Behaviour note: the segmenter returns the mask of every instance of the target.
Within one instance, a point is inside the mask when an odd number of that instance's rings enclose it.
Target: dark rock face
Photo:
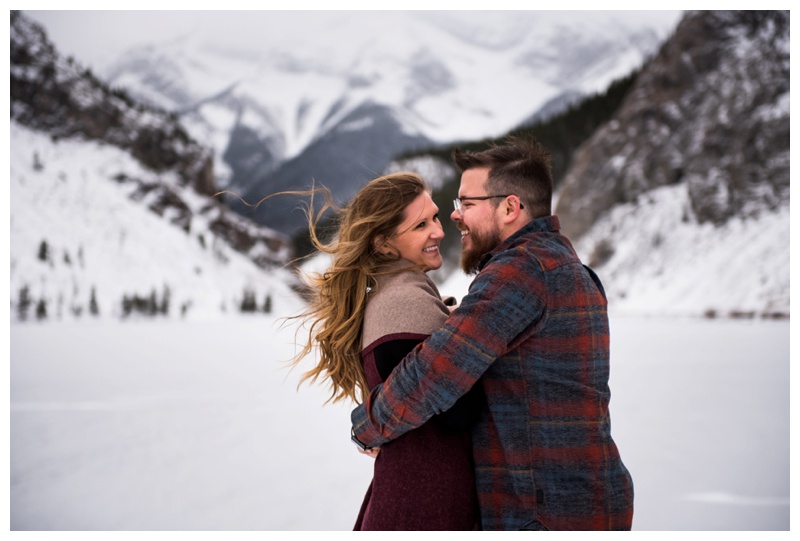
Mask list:
[[[322,185],[329,188],[338,203],[345,203],[368,181],[383,174],[387,165],[398,152],[429,146],[431,141],[423,137],[406,134],[390,109],[383,106],[369,103],[361,106],[347,115],[333,128],[306,148],[301,154],[283,164],[276,170],[259,174],[253,188],[244,195],[243,199],[253,205],[270,195],[289,190],[304,190]],[[279,196],[265,201],[253,209],[232,201],[233,208],[261,224],[289,234],[294,233],[305,227],[307,223],[302,207],[309,199],[296,196]]]
[[[215,191],[212,154],[189,137],[173,115],[136,103],[122,91],[112,89],[70,59],[62,59],[47,38],[43,29],[18,12],[11,12],[10,79],[11,118],[23,125],[39,130],[48,131],[53,138],[79,138],[104,142],[127,151],[146,167],[156,172],[175,171],[183,182],[202,194],[213,195]]]
[[[789,202],[789,13],[784,11],[752,12],[726,12],[705,11],[687,13],[672,36],[643,70],[615,117],[576,152],[573,165],[563,181],[556,211],[567,234],[578,239],[598,218],[617,204],[634,201],[640,194],[661,186],[683,183],[689,192],[691,211],[698,223],[722,224],[734,216],[757,216]]]

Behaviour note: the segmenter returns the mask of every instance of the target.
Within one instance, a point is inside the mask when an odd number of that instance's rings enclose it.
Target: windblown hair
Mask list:
[[[496,144],[485,150],[476,152],[457,149],[452,153],[452,163],[461,171],[479,168],[489,168],[489,173],[486,184],[487,193],[504,194],[515,194],[528,209],[532,218],[551,215],[553,185],[550,153],[535,139],[509,135],[501,145]],[[491,203],[496,206],[501,203],[496,199]]]
[[[330,401],[335,402],[347,398],[359,403],[365,400],[369,390],[361,360],[363,319],[369,291],[376,283],[376,276],[387,273],[380,267],[399,258],[385,255],[376,250],[375,239],[391,239],[404,219],[404,211],[420,194],[430,190],[422,179],[414,173],[402,172],[379,177],[366,184],[340,213],[338,235],[328,243],[323,242],[318,235],[317,226],[324,211],[334,206],[328,190],[322,188],[327,201],[314,219],[313,196],[307,212],[311,242],[318,251],[332,255],[331,265],[323,274],[313,273],[306,278],[314,294],[308,309],[296,317],[301,318],[308,324],[308,338],[302,350],[291,362],[296,365],[314,349],[318,349],[319,361],[316,366],[302,375],[300,383],[309,379],[314,382],[321,377],[329,378],[333,388]]]

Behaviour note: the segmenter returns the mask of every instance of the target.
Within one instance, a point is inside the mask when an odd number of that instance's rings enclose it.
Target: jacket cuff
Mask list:
[[[352,427],[351,436],[356,438],[368,447],[377,447],[389,440],[382,437],[377,429],[373,428],[371,424],[367,413],[366,404],[362,403],[352,411],[351,416]]]

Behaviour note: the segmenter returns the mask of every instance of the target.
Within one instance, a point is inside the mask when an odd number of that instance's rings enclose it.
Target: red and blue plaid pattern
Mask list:
[[[482,384],[487,403],[473,428],[473,448],[477,489],[483,530],[551,529],[556,530],[631,529],[633,509],[633,483],[610,434],[609,399],[609,329],[606,299],[598,280],[580,261],[567,238],[560,234],[558,219],[552,216],[532,221],[490,253],[461,304],[438,331],[406,357],[383,384],[375,388],[366,402],[351,413],[356,437],[367,445],[378,446],[422,424],[433,415],[444,411],[475,384]]]

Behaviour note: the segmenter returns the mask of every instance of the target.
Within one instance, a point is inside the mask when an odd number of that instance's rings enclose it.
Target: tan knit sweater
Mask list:
[[[379,276],[377,285],[371,291],[366,307],[363,327],[362,350],[377,340],[389,334],[408,333],[427,335],[440,328],[451,312],[443,301],[435,284],[424,272],[415,269],[385,276]],[[389,266],[391,270],[412,266],[408,260],[401,260]]]

